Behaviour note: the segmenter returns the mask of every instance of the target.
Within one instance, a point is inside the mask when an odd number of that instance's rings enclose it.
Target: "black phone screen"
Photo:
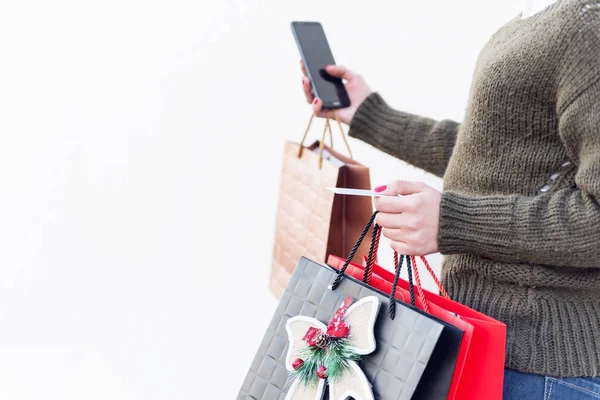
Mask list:
[[[292,27],[302,58],[310,78],[316,96],[322,100],[324,108],[341,108],[350,106],[350,102],[342,80],[331,76],[325,72],[325,66],[329,64],[335,64],[334,59],[323,29],[320,23],[314,22],[293,22]]]

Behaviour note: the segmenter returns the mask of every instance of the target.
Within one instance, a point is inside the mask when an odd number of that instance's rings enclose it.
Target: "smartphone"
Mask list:
[[[314,95],[322,100],[324,109],[330,109],[345,108],[350,106],[350,99],[343,83],[341,79],[330,76],[325,70],[325,66],[329,64],[335,64],[334,59],[322,26],[319,22],[309,22],[295,21],[290,24],[309,78],[311,83]]]

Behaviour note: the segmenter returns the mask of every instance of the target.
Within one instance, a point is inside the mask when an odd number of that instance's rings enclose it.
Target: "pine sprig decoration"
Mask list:
[[[324,364],[327,370],[328,379],[334,381],[341,377],[345,371],[345,370],[349,368],[349,361],[360,361],[360,356],[354,350],[354,346],[345,339],[332,341],[325,354]]]
[[[299,350],[298,355],[304,362],[299,368],[290,372],[291,378],[298,378],[305,385],[312,387],[316,386],[320,378],[317,376],[317,371],[321,366],[325,366],[328,380],[334,381],[340,378],[349,367],[349,361],[360,361],[360,356],[354,350],[354,346],[346,339],[340,339],[332,340],[328,347],[324,349],[317,346],[306,347]]]
[[[307,386],[312,387],[316,386],[319,380],[317,374],[317,370],[324,364],[325,354],[325,350],[313,345],[312,347],[306,347],[299,350],[298,355],[304,362],[298,369],[294,370],[289,373],[290,377],[299,379],[301,383]]]

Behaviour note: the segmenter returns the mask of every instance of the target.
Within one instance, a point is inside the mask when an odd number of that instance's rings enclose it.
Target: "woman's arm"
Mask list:
[[[351,101],[351,107],[338,110],[338,115],[342,122],[350,125],[349,135],[360,139],[372,145],[385,152],[441,177],[445,171],[456,140],[459,125],[455,122],[447,120],[437,122],[433,120],[397,111],[389,107],[377,93],[372,93],[365,81],[360,75],[342,66],[336,65],[330,65],[325,67],[328,74],[345,80],[345,86]],[[325,117],[328,113],[322,109],[322,103],[320,99],[313,96],[310,83],[304,67],[301,63],[303,75],[302,83],[305,96],[307,101],[312,104],[314,113],[321,117]]]
[[[392,247],[401,254],[426,255],[439,251],[443,254],[473,254],[508,263],[528,263],[567,267],[600,267],[600,72],[594,83],[566,106],[560,114],[559,127],[561,138],[570,156],[570,161],[577,166],[574,185],[534,196],[510,195],[476,195],[447,191],[442,193],[420,182],[395,181],[375,189],[386,196],[374,198],[375,208],[379,211],[376,222],[383,227],[383,234],[390,239]]]
[[[358,108],[351,121],[349,135],[372,145],[376,148],[426,171],[442,177],[447,167],[456,139],[459,128],[459,123],[449,120],[438,121],[395,110],[386,104],[382,97],[377,93],[371,93]]]
[[[573,101],[560,116],[559,125],[561,138],[578,168],[575,178],[576,186],[529,197],[516,195],[506,196],[475,196],[452,192],[443,192],[440,210],[440,223],[438,241],[439,250],[444,254],[463,253],[475,254],[506,262],[525,262],[550,265],[578,267],[600,267],[600,76],[595,83]]]
[[[475,196],[451,192],[444,193],[441,201],[438,243],[441,253],[470,253],[508,262],[525,262],[558,266],[583,267],[600,267],[600,14],[600,10],[595,2],[581,1],[573,14],[575,21],[566,20],[565,25],[573,29],[565,29],[569,44],[557,75],[557,112],[559,119],[559,135],[573,165],[577,167],[574,185],[533,196]]]

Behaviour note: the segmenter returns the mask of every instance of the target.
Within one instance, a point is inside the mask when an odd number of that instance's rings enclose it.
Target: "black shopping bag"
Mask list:
[[[445,359],[444,369],[453,368],[462,337],[461,330],[410,305],[393,298],[329,266],[301,257],[280,301],[236,399],[276,400],[321,399],[328,385],[330,400],[345,400],[348,396],[358,400],[382,400],[411,399],[430,360]],[[315,358],[309,355],[333,353],[329,345],[349,340],[361,357],[357,363],[351,360],[347,363],[344,377],[331,379],[325,367],[310,371],[315,378],[306,385],[296,376],[289,373],[304,368]],[[342,341],[328,335],[330,328],[346,323],[350,331]],[[433,399],[444,399],[450,385],[444,381],[445,391],[435,379],[431,379]],[[375,219],[373,215],[354,247],[355,252]],[[305,335],[292,334],[290,325]],[[357,329],[369,325],[372,332],[366,335],[363,328]],[[434,357],[438,352],[443,352],[445,357]],[[356,343],[356,336],[362,337],[362,343]],[[375,224],[373,239],[378,228]],[[365,270],[365,281],[369,271]],[[349,260],[355,255],[350,253]]]

